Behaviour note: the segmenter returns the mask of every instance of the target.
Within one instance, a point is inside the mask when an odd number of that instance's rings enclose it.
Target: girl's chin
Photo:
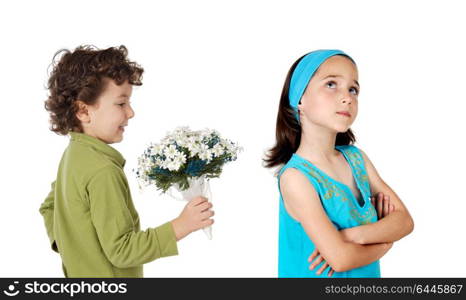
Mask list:
[[[346,122],[347,123],[339,124],[335,124],[335,128],[334,129],[339,133],[343,133],[347,131],[351,127],[352,123]]]
[[[345,126],[339,126],[335,128],[335,131],[338,133],[343,133],[347,132],[350,128],[351,127]]]

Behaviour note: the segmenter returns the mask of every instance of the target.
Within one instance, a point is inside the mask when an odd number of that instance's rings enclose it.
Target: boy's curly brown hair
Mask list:
[[[109,78],[115,81],[118,86],[126,81],[133,85],[142,85],[142,80],[143,68],[135,62],[130,61],[127,57],[128,51],[124,45],[117,47],[112,47],[101,50],[93,46],[85,45],[77,47],[73,52],[66,49],[59,50],[54,56],[52,64],[53,68],[49,78],[47,87],[49,91],[49,96],[45,103],[45,108],[50,114],[51,130],[58,134],[65,135],[72,131],[83,132],[82,127],[80,122],[76,115],[78,108],[76,101],[79,100],[89,105],[95,104],[96,101],[105,87],[106,83],[105,79]]]

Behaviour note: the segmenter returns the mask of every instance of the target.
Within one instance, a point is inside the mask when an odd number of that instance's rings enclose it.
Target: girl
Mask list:
[[[412,232],[414,224],[408,211],[394,191],[381,179],[372,163],[363,151],[354,146],[355,138],[350,128],[357,115],[359,87],[357,67],[353,59],[340,50],[317,50],[307,54],[294,63],[287,76],[280,100],[276,131],[276,143],[265,160],[267,168],[284,165],[278,172],[280,198],[279,213],[279,260],[278,277],[380,277],[379,259],[391,248],[392,243]],[[372,198],[372,194],[376,195],[376,201]]]

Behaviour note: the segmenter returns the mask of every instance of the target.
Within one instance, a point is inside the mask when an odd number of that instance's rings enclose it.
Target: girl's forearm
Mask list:
[[[345,247],[343,247],[341,259],[335,271],[342,272],[367,265],[373,262],[378,260],[387,253],[390,248],[392,247],[392,243],[383,243],[368,245],[361,245],[353,243],[347,242]]]
[[[410,216],[401,211],[394,211],[389,215],[374,223],[358,226],[343,230],[342,234],[343,234],[346,240],[359,244],[369,244],[382,243],[395,242],[412,232],[414,226]]]

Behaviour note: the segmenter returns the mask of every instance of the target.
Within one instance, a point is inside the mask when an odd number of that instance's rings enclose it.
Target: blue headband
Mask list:
[[[337,55],[343,55],[354,61],[349,55],[340,50],[317,50],[309,53],[302,58],[296,67],[291,78],[289,90],[289,99],[290,105],[296,112],[297,120],[299,121],[298,105],[307,86],[312,77],[321,64],[327,59],[332,56]]]

